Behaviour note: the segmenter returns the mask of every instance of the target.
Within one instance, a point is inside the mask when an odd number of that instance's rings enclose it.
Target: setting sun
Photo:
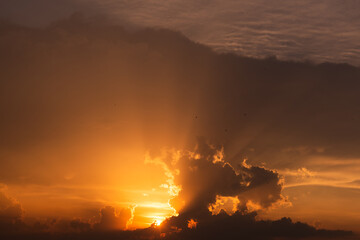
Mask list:
[[[152,219],[154,220],[153,223],[155,226],[160,226],[161,224],[165,219],[165,217],[157,216],[153,216]]]
[[[163,221],[157,220],[155,220],[155,224],[156,226],[160,226],[162,222]]]

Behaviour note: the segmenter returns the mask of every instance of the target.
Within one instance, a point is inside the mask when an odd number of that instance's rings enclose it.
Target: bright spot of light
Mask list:
[[[160,226],[162,222],[166,219],[164,216],[154,216],[150,217],[153,219],[153,225],[158,226]]]

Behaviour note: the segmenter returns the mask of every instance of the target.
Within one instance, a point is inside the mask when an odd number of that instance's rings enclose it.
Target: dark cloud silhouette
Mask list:
[[[289,217],[273,221],[256,219],[256,212],[247,210],[246,205],[240,203],[245,200],[258,201],[262,207],[267,207],[271,204],[281,199],[281,187],[278,174],[264,168],[248,166],[245,162],[236,171],[224,159],[223,153],[221,148],[210,145],[200,138],[195,151],[182,155],[175,163],[173,159],[165,158],[163,163],[173,163],[172,167],[164,167],[170,171],[174,166],[174,171],[180,171],[174,180],[174,184],[181,184],[182,189],[177,196],[177,200],[190,199],[180,211],[179,215],[167,219],[159,226],[153,225],[149,228],[130,231],[125,231],[127,224],[133,215],[131,209],[123,209],[119,211],[110,205],[100,209],[100,217],[98,221],[91,223],[90,219],[86,221],[78,219],[69,220],[63,219],[50,219],[45,222],[36,221],[30,224],[23,221],[23,212],[20,203],[0,191],[0,237],[7,239],[114,239],[215,239],[223,238],[228,239],[246,238],[251,239],[357,239],[351,231],[317,229],[307,224],[299,222],[293,223]],[[234,196],[241,196],[239,208],[230,215],[222,209],[218,214],[211,213],[207,207],[214,202],[217,195]],[[179,164],[183,166],[178,169]]]
[[[174,227],[169,228],[165,224],[174,223],[173,218],[159,227],[153,226],[145,229],[141,229],[130,231],[95,231],[91,230],[80,232],[58,232],[48,233],[44,232],[32,233],[24,233],[18,232],[14,234],[5,234],[0,231],[0,236],[10,239],[84,239],[90,240],[94,239],[167,239],[171,240],[174,239],[237,239],[241,238],[252,239],[288,239],[347,239],[352,240],[357,238],[351,232],[347,231],[331,231],[322,229],[318,230],[306,224],[298,222],[294,223],[291,219],[285,218],[275,221],[257,221],[254,214],[246,214],[248,215],[236,214],[230,216],[224,213],[214,216],[208,216],[206,221],[201,224],[197,224],[196,228],[187,228],[181,229]]]
[[[0,190],[0,232],[4,231],[15,232],[23,228],[23,224],[22,220],[23,214],[23,210],[20,204],[16,200],[11,198],[4,192]]]
[[[0,193],[0,235],[9,236],[13,236],[15,237],[21,235],[30,236],[34,234],[45,234],[44,236],[48,234],[67,233],[71,234],[82,233],[93,231],[98,231],[103,232],[105,231],[126,230],[128,221],[133,217],[132,214],[131,209],[116,209],[111,206],[106,206],[99,211],[99,220],[91,219],[83,220],[85,219],[58,219],[54,218],[46,219],[27,219],[20,203],[7,195],[5,191],[1,190]]]
[[[267,208],[278,201],[283,200],[281,193],[282,185],[278,173],[261,167],[248,166],[245,161],[236,169],[235,169],[227,162],[222,148],[218,146],[213,146],[206,142],[203,138],[199,138],[195,151],[175,154],[171,152],[162,160],[152,161],[158,164],[165,164],[166,175],[171,178],[167,181],[170,184],[169,189],[178,187],[178,195],[171,199],[171,203],[176,210],[183,216],[189,220],[193,218],[197,218],[208,214],[209,210],[209,206],[216,203],[217,198],[226,197],[231,197],[234,205],[234,211],[246,211],[249,201],[256,204],[261,208]]]
[[[161,158],[156,158],[150,162],[161,165],[169,178],[167,187],[171,190],[179,185],[178,194],[169,202],[178,210],[179,215],[168,218],[160,226],[160,237],[167,239],[239,239],[243,238],[250,239],[283,239],[316,238],[320,239],[335,238],[345,238],[354,236],[351,231],[339,231],[319,230],[307,224],[299,222],[293,223],[290,218],[283,218],[279,220],[271,221],[260,220],[256,219],[257,213],[247,203],[256,204],[259,208],[258,210],[265,209],[277,202],[286,200],[281,194],[282,182],[277,172],[262,167],[250,166],[244,161],[236,170],[226,161],[223,150],[220,146],[209,145],[203,138],[199,138],[195,151],[185,153],[170,151]],[[227,212],[224,204],[219,204],[220,208],[218,212],[208,207],[215,204],[217,199],[223,197],[236,197],[237,201],[233,202],[231,210]]]
[[[256,213],[246,214],[237,213],[231,216],[228,215],[224,212],[221,213],[215,216],[208,216],[200,220],[195,228],[190,229],[185,226],[179,232],[172,230],[166,224],[178,223],[176,217],[174,217],[165,222],[163,228],[168,229],[167,235],[166,239],[238,239],[246,238],[244,239],[304,239],[308,238],[319,239],[338,239],[352,237],[352,232],[338,231],[318,230],[306,224],[299,222],[294,223],[290,218],[284,218],[274,221],[261,221],[255,220]]]

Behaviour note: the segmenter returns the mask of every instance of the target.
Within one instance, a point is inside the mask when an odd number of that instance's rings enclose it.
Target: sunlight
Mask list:
[[[157,220],[155,220],[155,224],[156,226],[160,226],[162,222],[163,221]]]
[[[162,216],[154,216],[150,217],[153,219],[153,224],[156,226],[160,226],[161,224],[166,218]]]

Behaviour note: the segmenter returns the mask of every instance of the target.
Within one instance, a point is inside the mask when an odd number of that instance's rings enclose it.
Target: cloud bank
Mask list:
[[[276,56],[281,59],[298,61],[309,60],[319,63],[324,62],[344,62],[359,66],[359,28],[360,16],[358,10],[360,6],[358,0],[319,0],[315,2],[310,0],[296,0],[291,2],[284,0],[274,0],[271,5],[265,0],[244,1],[230,0],[197,0],[193,1],[171,0],[165,3],[160,0],[138,0],[134,1],[124,0],[92,0],[88,1],[78,0],[55,1],[33,0],[30,5],[26,0],[4,1],[0,7],[0,15],[25,24],[45,25],[57,19],[67,17],[74,12],[83,12],[89,15],[104,15],[121,22],[126,22],[131,25],[167,28],[182,32],[191,39],[210,46],[221,52],[233,52],[250,57],[262,58],[270,56]]]
[[[155,223],[148,228],[128,231],[126,226],[133,217],[133,212],[130,208],[117,211],[113,206],[106,206],[100,210],[100,217],[98,221],[91,219],[86,220],[76,219],[71,220],[61,219],[50,219],[45,222],[36,221],[30,224],[23,221],[23,212],[19,203],[1,193],[0,198],[0,236],[6,239],[124,239],[215,239],[223,238],[228,239],[269,239],[357,239],[351,231],[317,229],[307,224],[299,222],[294,222],[289,218],[283,218],[279,220],[258,220],[256,211],[250,207],[254,205],[258,206],[257,210],[265,209],[284,199],[281,194],[282,184],[276,172],[260,167],[248,166],[245,161],[235,170],[224,158],[223,149],[209,144],[200,138],[197,146],[194,152],[181,153],[177,152],[166,153],[165,158],[149,161],[163,166],[169,179],[167,187],[171,191],[172,186],[179,189],[169,203],[178,209],[179,215],[166,219],[159,227]],[[229,197],[235,205],[228,212],[225,203],[218,200],[223,200]],[[184,206],[178,206],[179,201]]]

